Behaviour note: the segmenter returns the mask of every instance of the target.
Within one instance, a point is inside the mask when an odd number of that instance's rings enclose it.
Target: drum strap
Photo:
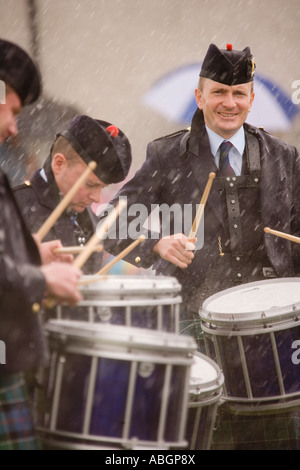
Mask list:
[[[260,156],[259,143],[255,136],[251,134],[246,134],[246,145],[244,155],[244,162],[247,162],[247,166],[249,170],[249,174],[240,176],[228,177],[224,179],[224,186],[226,198],[226,202],[228,217],[228,222],[230,238],[230,250],[233,257],[233,263],[235,263],[236,259],[243,255],[243,245],[241,225],[241,217],[239,200],[238,189],[242,187],[251,188],[252,186],[254,190],[259,190],[260,172]]]
[[[257,281],[274,276],[273,268],[269,267],[269,262],[266,253],[263,251],[248,253],[243,251],[242,221],[241,222],[240,197],[241,191],[251,189],[250,194],[253,194],[253,200],[258,200],[260,185],[261,171],[259,142],[254,134],[246,133],[246,145],[243,157],[243,174],[240,176],[216,178],[216,184],[219,184],[219,190],[224,195],[223,204],[226,204],[228,216],[228,233],[230,240],[230,244],[227,249],[223,246],[226,252],[222,254],[217,264],[208,272],[204,282],[199,287],[196,292],[184,301],[187,305],[187,310],[193,312],[198,312],[199,308],[206,297],[236,284],[246,283],[252,281]],[[257,245],[257,241],[253,244]]]
[[[252,134],[247,132],[246,137],[246,152],[247,162],[250,174],[253,178],[258,177],[256,178],[260,178],[260,169],[261,165],[260,160],[260,151],[258,139]]]

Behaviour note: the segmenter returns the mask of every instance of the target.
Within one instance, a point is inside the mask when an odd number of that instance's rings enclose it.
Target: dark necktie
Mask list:
[[[229,162],[229,152],[232,146],[232,143],[228,141],[223,141],[221,145],[220,146],[220,155],[219,166],[220,172],[222,176],[235,176],[235,173]]]

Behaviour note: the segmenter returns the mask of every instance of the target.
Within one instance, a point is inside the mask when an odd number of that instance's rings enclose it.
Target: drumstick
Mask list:
[[[201,199],[200,204],[195,217],[188,238],[192,243],[195,237],[202,217],[204,210],[205,205],[214,179],[216,175],[216,174],[212,172],[209,176],[204,192]]]
[[[76,193],[88,177],[91,172],[95,170],[97,165],[96,162],[92,161],[88,165],[85,171],[81,175],[75,183],[53,211],[40,228],[37,233],[39,240],[42,241],[52,227],[63,212],[71,202],[72,199]]]
[[[265,227],[264,230],[267,233],[269,233],[286,239],[293,242],[300,243],[300,238],[295,236],[271,229],[269,227]]]
[[[95,232],[95,233],[84,247],[84,248],[74,261],[73,266],[80,268],[83,266],[92,253],[95,247],[104,236],[118,216],[121,211],[128,205],[125,199],[121,199],[119,203],[118,203],[116,207],[107,218],[106,223],[103,223],[99,230]],[[45,307],[50,309],[54,307],[56,302],[54,298],[50,297],[45,301]]]
[[[141,235],[138,239],[133,242],[126,248],[120,253],[111,261],[98,272],[97,275],[101,275],[104,274],[119,261],[122,259],[130,252],[140,243],[144,240],[145,240],[145,236]]]
[[[204,210],[205,206],[213,181],[216,176],[217,175],[211,171],[205,188],[195,217],[188,237],[188,242],[186,242],[185,250],[190,251],[194,250],[194,245],[193,243],[200,223]],[[176,265],[170,263],[166,266],[164,274],[167,275],[173,275],[175,270],[177,269]]]
[[[126,199],[121,199],[115,208],[107,218],[105,222],[101,225],[99,231],[98,229],[85,246],[84,249],[78,256],[73,263],[74,266],[80,268],[83,266],[93,251],[95,246],[99,244],[99,241],[103,239],[105,234],[109,229],[115,221],[120,213],[127,205]]]
[[[97,276],[105,274],[119,261],[122,259],[130,252],[140,243],[145,239],[145,235],[141,235],[139,238],[132,243],[120,253],[111,261],[106,265],[98,272],[95,275]],[[90,278],[92,279],[82,280],[84,281],[79,281],[79,285],[87,284],[89,283],[98,281],[98,279],[96,279]]]
[[[78,254],[82,252],[84,248],[84,246],[71,246],[69,247],[65,247],[54,249],[53,252],[55,254]],[[94,247],[93,251],[96,252],[102,252],[103,250],[103,246],[101,245]]]

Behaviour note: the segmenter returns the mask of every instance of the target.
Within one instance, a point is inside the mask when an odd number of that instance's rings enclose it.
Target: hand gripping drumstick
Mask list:
[[[208,197],[213,181],[216,176],[217,175],[211,171],[205,188],[195,217],[188,237],[189,242],[186,243],[186,250],[191,250],[190,244],[193,243],[195,237],[201,220]],[[177,268],[177,266],[171,263],[169,263],[165,270],[165,275],[173,275],[173,274]],[[192,250],[194,247],[192,244]]]
[[[281,237],[293,242],[300,243],[300,238],[295,236],[271,229],[269,227],[265,227],[264,230],[267,234],[268,233]]]
[[[204,192],[201,199],[200,204],[195,217],[188,238],[192,243],[195,237],[204,211],[205,206],[212,184],[213,181],[216,176],[216,174],[212,172],[209,176]]]
[[[96,162],[93,161],[88,164],[89,165],[64,197],[53,211],[48,218],[40,228],[37,233],[39,240],[42,241],[54,224],[71,202],[72,199],[79,189],[81,185],[85,182],[91,172],[95,170],[97,165]]]
[[[115,208],[107,218],[105,222],[103,222],[99,229],[95,233],[84,247],[84,249],[77,257],[73,263],[74,267],[80,268],[83,266],[92,253],[96,245],[98,245],[99,241],[103,239],[106,233],[115,221],[121,212],[127,205],[126,199],[121,199]]]
[[[104,236],[116,219],[122,210],[127,206],[127,203],[123,198],[117,205],[116,207],[107,218],[106,222],[101,225],[100,230],[95,232],[95,233],[84,247],[84,248],[74,261],[72,265],[80,269],[85,263],[88,259],[94,250],[95,246],[97,246],[99,242]],[[55,305],[55,299],[50,297],[46,300],[45,305],[46,308],[53,308]]]
[[[111,261],[96,273],[95,276],[106,274],[116,263],[122,259],[130,252],[140,243],[145,239],[145,235],[141,235],[138,239],[133,242],[126,248],[121,252]],[[96,278],[92,278],[81,281],[79,281],[79,285],[83,285],[99,281],[98,277]]]

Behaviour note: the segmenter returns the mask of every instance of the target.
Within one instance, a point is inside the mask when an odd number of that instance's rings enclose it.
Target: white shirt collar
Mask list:
[[[46,183],[48,180],[44,169],[43,167],[40,171],[40,173],[41,177],[45,180]]]
[[[244,151],[245,145],[245,135],[243,126],[229,139],[225,139],[210,129],[206,126],[207,131],[211,149],[211,151],[214,157],[216,157],[217,152],[221,143],[225,140],[229,140],[242,157]]]

